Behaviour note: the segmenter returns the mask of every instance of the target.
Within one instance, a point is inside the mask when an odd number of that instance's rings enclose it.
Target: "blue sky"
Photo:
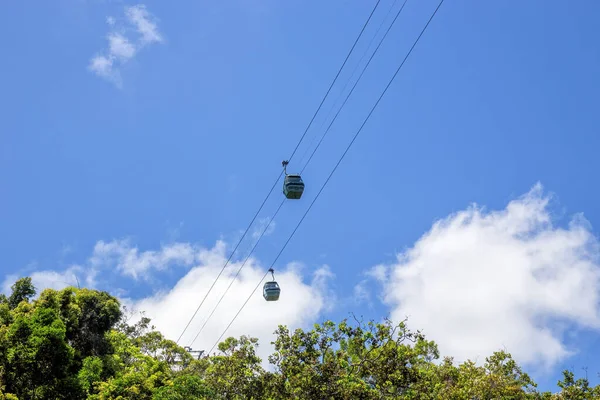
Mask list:
[[[275,305],[265,303],[257,292],[233,334],[248,332],[265,339],[278,322],[307,326],[324,318],[342,319],[351,311],[376,319],[407,314],[450,354],[468,357],[503,346],[529,365],[541,387],[552,386],[562,368],[587,368],[593,379],[600,365],[591,355],[599,350],[598,258],[599,192],[596,187],[599,114],[594,112],[600,86],[596,20],[600,5],[593,1],[566,2],[534,0],[495,2],[446,1],[373,115],[277,263],[282,275],[282,300]],[[37,273],[38,282],[59,287],[74,276],[149,311],[166,333],[177,336],[251,219],[301,135],[370,12],[375,2],[330,1],[280,2],[271,0],[218,3],[60,0],[35,5],[11,1],[0,6],[0,43],[4,56],[0,68],[0,255],[5,288],[15,276]],[[438,3],[410,0],[305,172],[306,192],[301,201],[287,201],[227,299],[220,323],[225,325],[273,260]],[[289,169],[301,169],[300,158],[323,130],[323,122],[394,0],[382,0],[369,25]],[[262,223],[272,215],[282,195],[278,186],[234,260],[243,259]],[[195,347],[209,347],[221,328],[210,325]],[[454,322],[435,317],[457,311]],[[504,328],[492,329],[491,313]],[[167,319],[176,307],[180,312],[175,320]],[[473,289],[471,302],[463,294]]]

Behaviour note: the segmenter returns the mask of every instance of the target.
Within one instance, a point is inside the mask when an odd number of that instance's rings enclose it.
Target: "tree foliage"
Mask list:
[[[135,323],[130,323],[132,317],[117,299],[105,292],[71,287],[60,290],[45,289],[35,301],[36,290],[29,277],[16,281],[9,296],[0,296],[0,400],[50,399],[131,400],[177,400],[306,399],[367,400],[376,399],[447,400],[498,399],[581,400],[600,399],[600,386],[593,387],[586,378],[578,378],[570,371],[564,371],[555,393],[540,392],[531,378],[507,352],[499,351],[489,356],[481,366],[469,361],[456,365],[452,358],[441,359],[436,344],[420,333],[409,330],[405,321],[395,324],[388,320],[377,323],[354,318],[336,323],[328,321],[307,330],[278,326],[272,343],[274,350],[268,359],[270,368],[266,368],[256,352],[258,340],[250,337],[228,338],[218,345],[218,353],[195,359],[189,353],[157,331],[143,314]]]
[[[18,280],[11,286],[12,292],[8,300],[8,306],[12,309],[16,308],[22,301],[27,301],[35,295],[36,291],[33,285],[30,277],[26,277]]]

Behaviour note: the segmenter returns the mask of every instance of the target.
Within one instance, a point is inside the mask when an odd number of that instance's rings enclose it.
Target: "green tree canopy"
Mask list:
[[[436,344],[417,331],[411,331],[405,321],[364,322],[355,318],[337,323],[327,321],[307,330],[279,326],[274,333],[273,352],[268,358],[268,369],[257,354],[258,340],[249,336],[229,337],[219,344],[217,353],[196,359],[181,347],[158,332],[143,313],[133,320],[116,298],[103,291],[70,287],[60,290],[45,289],[35,300],[36,290],[28,277],[15,281],[10,296],[0,296],[0,400],[88,399],[93,400],[193,400],[216,399],[222,400],[345,399],[477,400],[490,399],[585,400],[600,399],[600,386],[593,387],[586,378],[578,378],[572,371],[564,371],[555,393],[538,391],[535,382],[507,352],[499,351],[490,355],[481,366],[469,360],[456,365],[451,357],[441,358]]]
[[[8,304],[11,309],[15,308],[23,301],[27,301],[34,296],[35,296],[36,292],[35,288],[30,277],[26,277],[18,280],[11,286],[12,292],[8,300]]]

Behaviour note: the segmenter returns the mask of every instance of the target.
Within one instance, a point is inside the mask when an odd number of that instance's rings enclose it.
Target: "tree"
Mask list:
[[[561,392],[558,394],[558,398],[566,400],[591,400],[600,398],[600,385],[595,387],[591,387],[587,378],[580,378],[576,380],[573,371],[563,370],[563,379],[558,381],[557,385],[561,388]]]
[[[404,323],[393,325],[389,320],[379,324],[372,322],[365,324],[357,320],[354,327],[344,320],[337,326],[331,321],[315,325],[313,330],[306,332],[298,328],[293,334],[285,327],[280,326],[276,333],[275,352],[269,359],[278,373],[275,378],[275,392],[282,393],[281,397],[273,393],[274,398],[315,399],[364,399],[397,398],[415,391],[424,367],[433,359],[438,357],[437,348],[433,342],[426,341],[420,333],[409,332]]]
[[[240,399],[257,399],[264,398],[264,391],[262,379],[265,371],[261,366],[261,359],[256,355],[257,339],[243,336],[239,340],[231,337],[220,343],[218,347],[223,355],[216,355],[195,364],[195,370],[204,372],[200,375],[209,387],[216,393],[216,398],[229,400]]]
[[[105,335],[118,323],[122,316],[119,301],[106,292],[87,289],[80,289],[69,287],[59,291],[48,289],[42,292],[38,301],[39,306],[50,307],[58,311],[67,328],[67,339],[76,352],[78,363],[88,356],[101,356],[110,352]]]
[[[212,399],[216,398],[216,395],[200,377],[195,375],[183,375],[174,379],[174,381],[170,384],[160,388],[154,393],[153,400],[199,400]]]
[[[0,389],[6,393],[12,393],[22,399],[82,399],[93,393],[98,383],[113,377],[115,370],[110,368],[111,356],[114,352],[107,337],[121,317],[119,301],[105,292],[86,289],[67,288],[60,291],[45,289],[37,300],[29,302],[36,292],[29,278],[21,278],[14,284],[11,296],[5,301],[0,301]]]
[[[499,351],[487,358],[484,366],[477,366],[473,361],[467,361],[456,367],[451,364],[451,359],[446,359],[440,369],[443,385],[438,385],[435,395],[442,399],[515,399],[513,400],[539,398],[535,390],[535,384],[527,374],[523,372],[509,354],[503,351]]]
[[[94,393],[96,384],[102,381],[103,363],[101,358],[93,356],[84,359],[82,364],[83,364],[77,375],[77,378],[80,386],[85,392],[86,395],[90,395]]]
[[[85,376],[109,376],[101,381],[92,380],[94,389],[88,399],[93,400],[123,399],[150,400],[160,388],[165,388],[160,396],[174,396],[178,393],[198,392],[199,388],[194,386],[195,378],[187,381],[184,377],[178,380],[176,385],[173,380],[183,365],[189,364],[192,360],[191,355],[171,341],[166,339],[151,326],[148,318],[142,317],[136,324],[130,325],[122,319],[116,326],[118,328],[110,330],[105,336],[113,353],[104,357],[102,373],[89,374]]]
[[[249,336],[231,337],[218,344],[219,353],[195,359],[185,350],[158,332],[143,312],[134,324],[116,298],[102,291],[69,287],[59,291],[50,289],[43,290],[37,300],[31,300],[36,292],[28,277],[16,281],[9,297],[0,297],[0,400],[61,400],[144,400],[215,399],[222,400],[345,399],[462,400],[504,399],[521,400],[583,400],[600,399],[600,386],[592,387],[586,378],[577,378],[571,371],[565,371],[558,385],[559,392],[538,392],[533,381],[506,351],[494,352],[480,365],[468,360],[457,365],[450,356],[441,360],[436,344],[417,331],[409,330],[405,321],[395,324],[388,320],[364,322],[355,318],[337,323],[327,321],[307,330],[279,326],[275,332],[274,351],[268,358],[272,368],[266,370],[256,352],[258,340]]]
[[[30,277],[26,277],[17,280],[11,287],[12,292],[8,300],[9,308],[14,309],[23,301],[27,301],[34,296],[35,296],[36,292],[35,288]]]
[[[1,339],[1,346],[0,369],[2,373],[2,381],[7,392],[13,393],[20,398],[43,399],[70,399],[77,390],[76,383],[73,376],[69,375],[69,368],[73,359],[73,350],[66,341],[66,327],[55,310],[43,307],[38,307],[16,315],[12,324],[4,330]]]

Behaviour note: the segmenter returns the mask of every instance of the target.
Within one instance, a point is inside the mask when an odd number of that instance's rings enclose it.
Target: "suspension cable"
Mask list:
[[[358,83],[364,74],[364,73],[394,24],[404,8],[406,4],[407,0],[405,0],[398,12],[383,36],[380,40],[377,46],[361,72],[361,73],[354,85],[346,97],[344,101],[315,148],[311,154],[307,162],[303,168],[301,174],[312,159],[314,155],[342,109],[352,94]],[[252,249],[250,253],[238,270],[238,271],[221,297],[217,304],[213,309],[209,316],[205,321],[192,342],[189,346],[191,347],[206,325],[212,316],[224,297],[244,266],[263,236],[266,229],[265,229]],[[283,204],[282,202],[274,215],[269,222],[267,226],[269,226]],[[379,27],[380,28],[383,26],[383,22]],[[376,34],[379,32],[379,28]]]
[[[370,118],[372,114],[391,85],[408,58],[424,33],[441,6],[445,0],[441,0],[408,52],[379,97],[349,144],[315,197],[298,223],[296,227],[285,243],[281,250],[269,268],[272,268],[301,224],[308,213],[318,198],[336,170],[358,136]],[[217,345],[238,316],[267,275],[269,271],[267,271],[230,322],[223,332],[219,337],[214,345],[210,348],[209,355]]]
[[[320,126],[319,129],[320,130],[325,126],[325,122],[328,120],[340,98],[357,71],[359,66],[369,51],[375,39],[379,33],[385,22],[391,13],[398,0],[394,0],[393,2],[375,33],[369,42],[365,51],[359,60],[351,74],[341,90],[338,96],[334,102]],[[316,134],[311,140],[308,146],[304,152],[299,162],[301,165],[318,135]]]
[[[229,263],[238,247],[247,234],[249,230],[279,181],[284,172],[281,171],[261,205],[231,253],[229,257],[207,292],[183,330],[176,342],[178,344],[182,337],[185,333],[193,320],[217,282],[222,273]],[[288,160],[291,161],[318,113],[345,65],[368,24],[377,8],[381,0],[377,0],[368,18],[364,24],[359,34],[355,40],[342,65],[339,69],[335,77],[310,121]]]
[[[221,297],[204,323],[188,347],[192,347],[192,346],[220,304],[224,297],[235,281],[243,267],[245,266],[250,257],[257,246],[260,240],[266,232],[269,227],[283,205],[286,199],[283,199],[276,211],[260,235],[260,236],[254,246],[241,265],[235,275],[231,280],[228,287],[226,289],[222,294]]]
[[[342,70],[345,65],[368,24],[377,8],[381,0],[377,0],[377,1],[370,14],[368,18],[364,24],[359,34],[355,40],[344,61],[338,71],[334,79],[330,85],[326,93],[313,116],[310,122],[304,132],[300,140],[296,146],[290,157],[287,161],[291,161],[297,150],[302,140],[305,136],[326,99],[339,76]]]
[[[405,0],[401,7],[397,13],[394,19],[386,31],[369,59],[363,68],[358,78],[344,100],[344,101],[336,113],[314,149],[300,173],[302,174],[310,162],[334,123],[358,84],[372,60],[390,31],[398,17],[399,17],[406,4],[407,0]]]

